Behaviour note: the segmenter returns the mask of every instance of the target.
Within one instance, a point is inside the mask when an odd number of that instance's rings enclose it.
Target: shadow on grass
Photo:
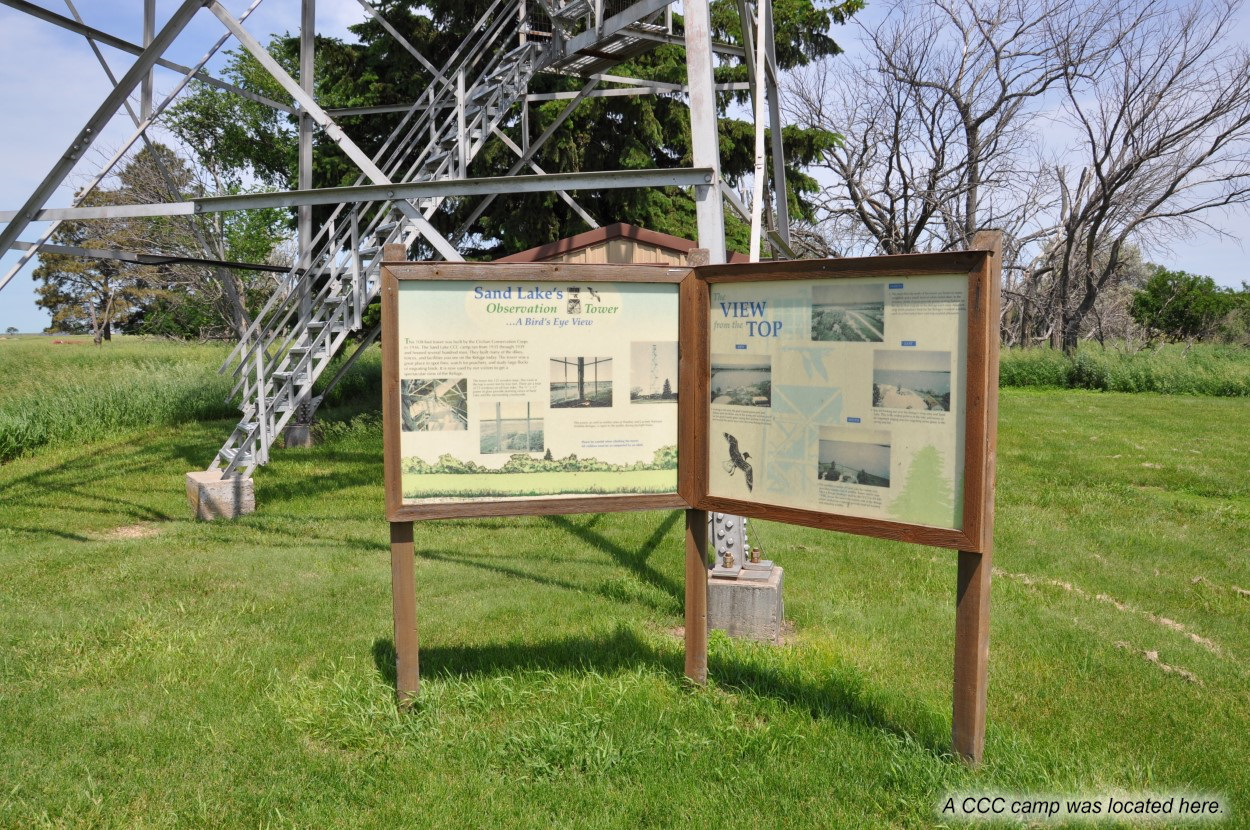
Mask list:
[[[619,564],[632,572],[643,581],[660,589],[678,601],[684,603],[684,586],[673,579],[659,572],[649,564],[650,557],[677,521],[684,515],[682,511],[674,511],[669,513],[651,535],[633,552],[592,529],[607,514],[594,514],[586,524],[577,524],[565,516],[558,515],[545,517],[546,521],[596,549],[605,552]]]
[[[935,758],[949,757],[949,734],[936,721],[908,724],[890,715],[853,670],[835,670],[818,678],[805,674],[797,656],[761,651],[759,656],[732,652],[734,647],[713,649],[709,654],[708,676],[719,688],[745,695],[776,700],[818,719],[831,719],[866,726],[914,744]],[[560,673],[593,672],[604,674],[644,665],[656,668],[675,685],[684,685],[684,656],[680,650],[659,650],[623,626],[604,636],[561,638],[532,643],[523,642],[465,646],[437,646],[420,649],[419,660],[422,677],[490,677],[528,671]],[[393,689],[396,683],[396,654],[393,639],[379,638],[373,643],[372,654],[377,671]]]
[[[10,507],[46,510],[51,517],[72,506],[73,512],[115,516],[120,520],[163,522],[185,517],[172,515],[154,505],[164,500],[160,494],[136,487],[135,483],[146,476],[168,474],[173,469],[179,469],[177,488],[182,489],[181,473],[187,470],[201,468],[205,449],[204,439],[196,436],[180,437],[153,443],[145,443],[140,432],[88,445],[73,458],[23,474],[6,477],[4,468],[0,468],[0,502]],[[29,532],[69,538],[60,527],[49,527],[41,529],[30,528]],[[211,421],[201,433],[213,427]]]

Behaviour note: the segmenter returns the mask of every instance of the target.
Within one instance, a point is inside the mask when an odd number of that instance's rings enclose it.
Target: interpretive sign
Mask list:
[[[987,337],[985,251],[946,254],[698,268],[697,315],[703,322],[690,343],[706,370],[698,375],[700,406],[694,417],[703,477],[687,496],[696,507],[971,550],[983,500],[987,370],[984,345]],[[980,444],[969,449],[970,417]],[[979,343],[978,360],[970,360],[972,341]],[[975,301],[979,316],[969,314]]]
[[[385,341],[397,375],[388,408],[399,416],[390,420],[398,485],[389,507],[392,518],[574,512],[685,506],[677,494],[679,285],[689,269],[624,266],[498,266],[414,264],[387,268],[393,322]]]
[[[402,246],[388,248],[382,270],[386,483],[399,700],[410,703],[419,687],[412,521],[419,519],[686,508],[686,675],[702,683],[707,673],[708,510],[958,549],[952,743],[959,756],[979,761],[984,743],[990,577],[992,569],[1001,235],[989,231],[972,240],[978,251],[683,268],[615,265],[404,263]],[[736,575],[723,561],[712,576]]]

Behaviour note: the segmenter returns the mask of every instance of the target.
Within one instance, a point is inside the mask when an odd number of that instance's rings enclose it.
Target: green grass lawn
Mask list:
[[[948,757],[955,564],[952,552],[767,524],[755,536],[786,569],[786,611],[794,629],[779,649],[711,638],[709,687],[693,688],[682,680],[682,524],[673,512],[426,523],[415,529],[423,698],[411,715],[394,710],[388,544],[383,509],[380,429],[375,416],[328,424],[319,448],[278,452],[255,479],[259,512],[231,524],[190,521],[182,474],[205,466],[231,427],[231,419],[156,426],[80,443],[53,443],[0,469],[0,827],[930,827],[939,796],[957,788],[1038,792],[1199,791],[1223,794],[1234,811],[1224,826],[1250,826],[1250,440],[1250,400],[1007,389],[1002,395],[997,543],[985,764],[970,771]]]

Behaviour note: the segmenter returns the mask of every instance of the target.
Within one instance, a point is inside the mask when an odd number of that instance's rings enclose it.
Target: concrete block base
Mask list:
[[[311,425],[305,424],[292,424],[287,425],[283,430],[284,444],[285,448],[312,448],[315,443]]]
[[[784,607],[782,591],[784,576],[783,568],[774,566],[767,580],[734,580],[713,578],[708,580],[708,628],[726,631],[730,636],[772,643],[779,643],[784,616]]]
[[[208,520],[223,518],[233,519],[255,511],[255,499],[252,479],[239,477],[223,478],[221,471],[194,471],[186,474],[186,492],[189,503],[197,519]]]

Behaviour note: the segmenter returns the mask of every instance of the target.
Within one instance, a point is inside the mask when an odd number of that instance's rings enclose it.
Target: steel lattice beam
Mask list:
[[[405,200],[434,197],[479,196],[519,193],[658,187],[708,186],[712,179],[712,168],[675,168],[576,173],[551,173],[544,175],[491,177],[384,184],[220,196],[166,204],[97,206],[43,210],[36,215],[36,221],[118,219],[217,213],[261,208]],[[0,212],[0,221],[11,221],[15,212]]]
[[[116,112],[159,58],[204,4],[206,0],[184,0],[168,21],[101,104],[21,209],[11,218],[0,232],[0,251],[8,250],[59,186]]]

